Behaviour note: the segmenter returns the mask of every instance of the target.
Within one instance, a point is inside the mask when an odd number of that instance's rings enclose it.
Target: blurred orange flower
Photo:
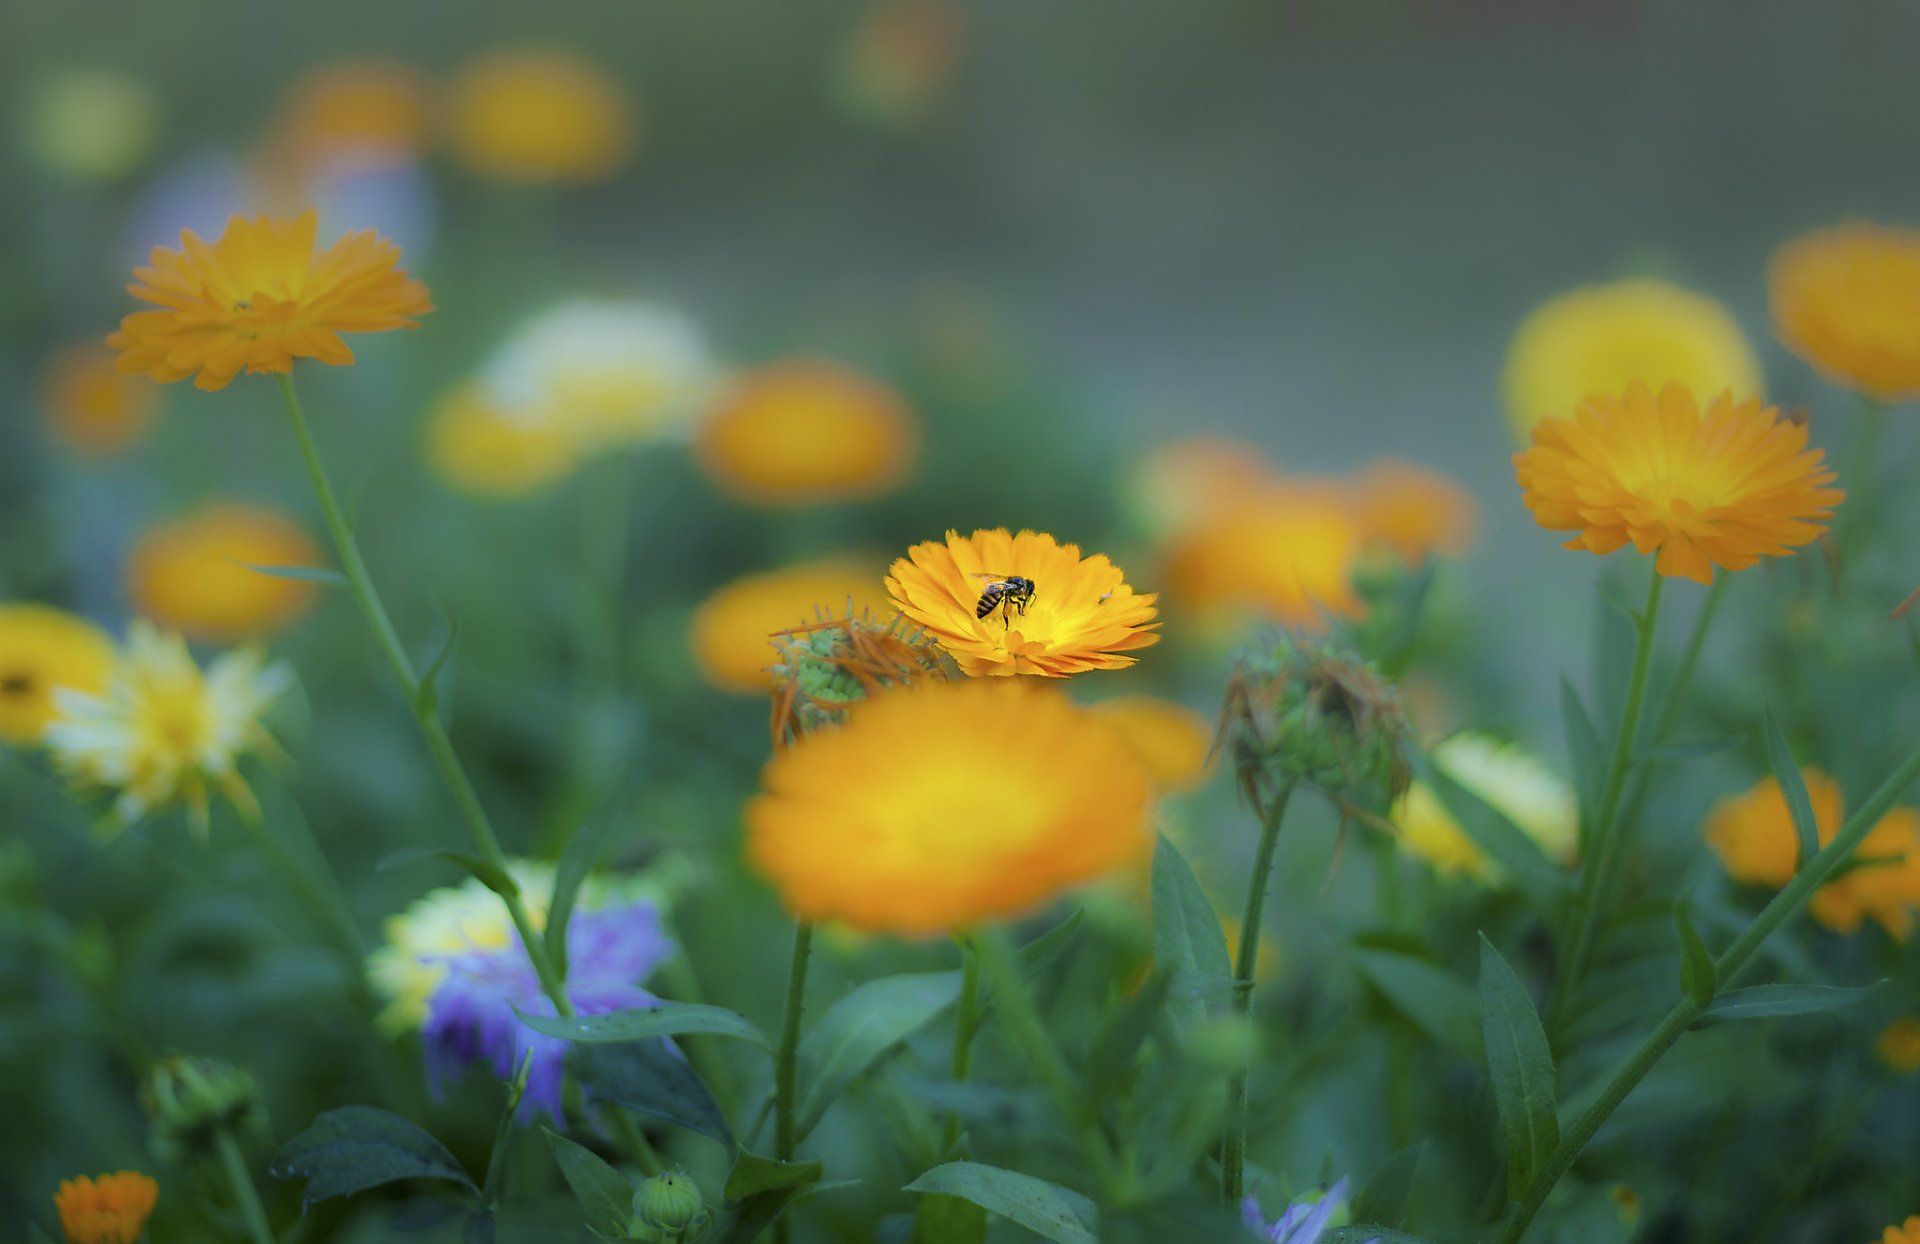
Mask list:
[[[431,84],[422,72],[401,62],[366,59],[338,61],[318,68],[296,81],[284,96],[271,130],[272,156],[303,166],[326,163],[381,169],[417,160],[427,140],[432,108]]]
[[[1356,560],[1368,536],[1351,501],[1337,488],[1315,482],[1269,489],[1213,511],[1174,535],[1167,547],[1165,571],[1168,598],[1187,609],[1218,619],[1245,612],[1291,627],[1324,630],[1328,617],[1353,618],[1363,610],[1351,584]]]
[[[1830,380],[1887,403],[1920,399],[1920,231],[1856,223],[1805,235],[1778,250],[1769,270],[1769,290],[1776,330],[1782,342]]]
[[[1131,476],[1131,499],[1151,532],[1164,532],[1193,522],[1221,508],[1282,485],[1284,479],[1257,447],[1227,437],[1200,435],[1160,443],[1145,454]]]
[[[115,365],[115,355],[96,340],[72,345],[52,358],[43,377],[41,411],[51,431],[66,447],[86,456],[106,455],[127,449],[142,439],[159,406],[160,392],[147,378],[120,374]]]
[[[777,632],[827,617],[861,616],[864,611],[891,617],[877,568],[852,557],[813,561],[740,577],[708,596],[695,610],[688,633],[695,663],[709,682],[724,690],[746,693],[765,693],[774,684],[770,668],[777,658],[770,639]]]
[[[1876,1040],[1876,1052],[1884,1065],[1897,1073],[1910,1074],[1920,1070],[1920,1017],[1902,1016],[1888,1024]]]
[[[490,400],[479,386],[469,385],[451,391],[435,405],[426,425],[427,459],[434,472],[454,488],[479,496],[497,498],[522,496],[539,491],[567,475],[578,462],[582,449],[571,429],[550,419],[520,417]]]
[[[1208,770],[1214,727],[1210,719],[1178,703],[1150,696],[1124,696],[1097,702],[1090,709],[1116,727],[1141,756],[1157,786],[1179,792],[1199,785]]]
[[[146,532],[135,545],[128,564],[128,594],[138,614],[196,640],[222,643],[262,636],[283,627],[311,607],[317,586],[312,582],[269,575],[248,567],[321,567],[325,562],[318,547],[299,526],[277,511],[259,506],[211,505]]]
[[[347,234],[323,251],[315,252],[316,217],[310,210],[292,219],[232,217],[220,237],[208,244],[190,230],[182,233],[182,250],[155,247],[148,267],[136,268],[129,293],[162,309],[128,314],[106,344],[121,352],[118,370],[170,382],[194,376],[197,388],[222,390],[239,373],[288,373],[295,358],[313,358],[332,365],[350,365],[355,358],[339,334],[418,327],[414,317],[433,310],[426,287],[397,268],[399,249],[370,230]]]
[[[1738,572],[1765,556],[1781,556],[1816,539],[1845,493],[1824,486],[1835,478],[1818,449],[1807,449],[1807,430],[1754,398],[1736,402],[1724,392],[1701,410],[1690,392],[1672,384],[1656,395],[1637,381],[1621,396],[1596,395],[1584,401],[1573,418],[1544,420],[1532,430],[1532,446],[1513,457],[1525,502],[1542,528],[1579,533],[1564,546],[1604,555],[1630,542],[1642,554],[1658,550],[1657,573],[1711,583],[1715,567]]]
[[[62,1228],[70,1244],[137,1244],[157,1201],[158,1189],[157,1181],[141,1173],[123,1170],[118,1173],[62,1180],[54,1197]]]
[[[114,667],[115,649],[112,637],[88,620],[44,604],[0,602],[0,742],[23,746],[37,744],[56,714],[55,691],[61,688],[91,694],[105,690]]]
[[[905,479],[916,453],[919,429],[903,399],[890,388],[830,361],[802,359],[771,364],[748,374],[729,387],[702,421],[696,433],[696,453],[706,472],[729,491],[765,506],[802,506],[866,498],[886,492]]]
[[[1410,463],[1383,458],[1368,465],[1355,482],[1354,497],[1360,524],[1369,539],[1386,544],[1410,566],[1417,566],[1430,554],[1458,555],[1471,544],[1478,522],[1477,507],[1471,494],[1445,475]]]
[[[487,55],[468,64],[457,75],[449,90],[447,123],[454,154],[477,173],[504,181],[528,183],[587,183],[607,178],[628,160],[636,143],[638,107],[622,84],[588,61],[565,53],[536,50],[510,50]]]

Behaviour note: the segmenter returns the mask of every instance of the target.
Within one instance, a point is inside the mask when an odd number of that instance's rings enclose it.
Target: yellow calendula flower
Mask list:
[[[1806,235],[1784,246],[1773,258],[1769,273],[1769,291],[1777,334],[1786,345],[1832,381],[1888,403],[1920,399],[1920,231],[1855,223]]]
[[[922,542],[894,562],[884,583],[896,608],[943,647],[969,677],[1026,674],[1056,677],[1133,665],[1132,651],[1158,642],[1153,594],[1137,594],[1117,567],[1102,553],[1084,557],[1077,545],[1059,543],[1050,534],[981,529],[966,537],[951,529],[943,542]]]
[[[1509,348],[1503,380],[1508,419],[1521,442],[1541,420],[1568,417],[1589,395],[1616,395],[1637,381],[1656,391],[1671,383],[1704,395],[1730,391],[1736,401],[1758,396],[1763,392],[1762,370],[1752,346],[1727,308],[1711,298],[1659,280],[1635,279],[1573,290],[1541,304],[1522,324]]]
[[[463,492],[486,498],[511,498],[537,493],[568,475],[579,462],[582,447],[566,429],[548,420],[529,420],[503,408],[475,384],[453,390],[435,405],[426,424],[426,452],[429,465],[442,480]]]
[[[830,361],[802,359],[768,365],[740,377],[721,394],[696,428],[695,451],[702,468],[720,485],[742,499],[767,506],[809,506],[862,499],[885,493],[903,481],[912,466],[919,438],[918,425],[902,398],[887,386]]]
[[[1478,522],[1477,507],[1471,494],[1445,475],[1411,463],[1385,459],[1372,462],[1352,483],[1352,500],[1367,541],[1385,545],[1410,566],[1417,566],[1431,554],[1458,555],[1471,544]]]
[[[160,390],[146,377],[123,375],[115,368],[115,355],[96,340],[70,346],[50,360],[41,385],[41,411],[47,425],[60,442],[75,452],[90,457],[110,454],[130,448],[142,439],[159,407]]]
[[[1213,510],[1175,535],[1167,546],[1164,570],[1167,596],[1172,603],[1218,622],[1246,614],[1293,628],[1324,631],[1329,618],[1354,618],[1364,610],[1352,586],[1354,568],[1369,535],[1345,490],[1330,482],[1292,481]]]
[[[1090,708],[1117,728],[1139,752],[1156,784],[1163,789],[1179,791],[1193,788],[1203,780],[1209,766],[1214,726],[1206,717],[1182,705],[1152,696],[1126,696],[1100,701]]]
[[[1878,1240],[1870,1241],[1869,1244],[1920,1244],[1920,1215],[1908,1216],[1903,1224],[1889,1225]]]
[[[1827,486],[1835,477],[1819,450],[1807,448],[1807,430],[1754,398],[1737,402],[1724,392],[1701,409],[1689,391],[1670,385],[1657,395],[1637,381],[1621,396],[1590,396],[1571,418],[1545,420],[1533,429],[1531,447],[1513,457],[1525,502],[1542,528],[1579,533],[1564,546],[1604,555],[1630,542],[1640,553],[1657,552],[1657,573],[1711,583],[1715,568],[1737,572],[1765,556],[1781,556],[1816,539],[1845,493]]]
[[[1137,752],[1115,728],[1051,688],[1021,682],[969,680],[890,690],[857,706],[840,728],[814,733],[776,754],[763,773],[763,791],[745,809],[748,860],[778,891],[790,912],[809,920],[840,919],[859,929],[926,936],[1021,914],[1070,887],[1098,878],[1138,858],[1147,848],[1151,779]]]
[[[68,1244],[137,1244],[157,1202],[159,1184],[146,1174],[125,1170],[115,1173],[62,1180],[53,1198]]]
[[[278,750],[260,721],[265,710],[293,681],[286,665],[268,663],[257,649],[241,649],[220,655],[202,672],[178,633],[162,633],[144,621],[134,622],[104,693],[90,694],[65,690],[55,692],[56,715],[45,731],[45,741],[57,764],[80,784],[117,792],[113,816],[124,826],[173,803],[184,804],[202,830],[208,823],[210,790],[221,791],[246,817],[258,816],[258,804],[239,771],[239,760],[249,752]]]
[[[773,634],[826,617],[856,616],[879,610],[886,602],[878,569],[854,558],[835,558],[809,562],[740,577],[707,597],[695,610],[688,635],[696,665],[709,682],[724,690],[745,693],[765,693],[774,685],[770,668],[778,656],[771,644]]]
[[[114,643],[104,630],[81,618],[46,605],[27,603],[0,603],[0,742],[23,746],[38,744],[55,713],[55,692],[61,688],[90,694],[105,688],[114,662]]]
[[[382,169],[411,162],[421,155],[430,127],[433,101],[430,83],[419,70],[400,62],[356,58],[327,64],[297,79],[283,99],[271,129],[272,157],[305,167],[321,165]]]
[[[1436,769],[1499,812],[1537,843],[1549,858],[1569,866],[1577,856],[1578,816],[1576,795],[1568,784],[1530,752],[1482,733],[1466,732],[1453,735],[1433,748],[1429,758]],[[1388,819],[1402,848],[1444,875],[1466,875],[1488,883],[1499,880],[1499,867],[1467,835],[1434,790],[1424,782],[1415,781],[1393,806]]]
[[[1876,1053],[1885,1066],[1899,1074],[1911,1074],[1920,1070],[1920,1019],[1913,1016],[1902,1016],[1894,1020],[1880,1033],[1875,1046]]]
[[[131,313],[106,343],[120,352],[119,370],[171,383],[192,376],[200,389],[221,390],[239,373],[288,373],[296,358],[311,358],[332,365],[350,365],[355,357],[340,335],[417,327],[416,317],[433,309],[426,287],[397,268],[399,248],[368,230],[349,234],[316,253],[316,216],[311,210],[291,219],[232,217],[220,237],[209,243],[184,230],[181,250],[155,247],[148,266],[136,269],[130,294],[161,309]]]
[[[136,544],[128,562],[128,593],[138,613],[163,627],[174,629],[193,639],[222,643],[265,635],[286,625],[311,607],[317,588],[312,582],[266,574],[250,567],[316,567],[324,564],[320,550],[299,526],[277,511],[258,506],[212,505],[147,531]]]
[[[564,53],[525,49],[491,53],[464,66],[450,86],[446,108],[446,126],[454,155],[475,172],[498,180],[521,183],[589,183],[607,178],[630,158],[639,128],[637,107],[624,86],[591,63]]]

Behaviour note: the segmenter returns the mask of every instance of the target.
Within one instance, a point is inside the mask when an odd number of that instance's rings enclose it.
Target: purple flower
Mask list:
[[[543,1113],[560,1121],[564,1057],[571,1042],[532,1031],[513,1012],[554,1016],[557,1008],[543,990],[523,945],[516,937],[508,947],[451,954],[432,959],[448,969],[429,997],[422,1031],[430,1080],[437,1091],[444,1078],[482,1060],[504,1079],[511,1078],[529,1050],[533,1063],[516,1119],[525,1126]],[[569,926],[567,995],[578,1015],[593,1015],[657,1005],[658,999],[637,984],[672,951],[656,909],[651,902],[638,901],[574,914]]]
[[[1290,1205],[1277,1221],[1269,1225],[1263,1218],[1257,1199],[1250,1194],[1242,1202],[1243,1223],[1261,1238],[1273,1244],[1318,1244],[1344,1200],[1347,1181],[1343,1177],[1316,1200],[1303,1199]]]

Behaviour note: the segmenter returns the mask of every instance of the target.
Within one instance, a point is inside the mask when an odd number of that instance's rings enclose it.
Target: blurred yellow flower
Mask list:
[[[588,61],[565,53],[525,49],[492,53],[470,62],[458,73],[449,90],[446,122],[454,154],[474,172],[499,180],[524,183],[590,183],[608,177],[630,158],[638,131],[638,110],[628,91],[616,80]]]
[[[182,234],[182,250],[155,247],[148,267],[136,268],[130,293],[163,309],[130,313],[106,343],[120,352],[119,370],[170,382],[194,376],[197,388],[222,390],[239,373],[288,373],[295,358],[313,358],[332,365],[350,365],[355,358],[339,334],[417,327],[414,317],[433,310],[426,287],[397,268],[399,249],[370,230],[347,234],[323,251],[315,252],[316,216],[311,210],[291,219],[232,217],[220,237],[208,244],[189,229]]]
[[[258,649],[235,650],[219,656],[202,673],[178,633],[163,634],[144,621],[135,621],[106,688],[100,695],[62,689],[55,693],[56,714],[43,736],[57,764],[81,785],[116,790],[115,817],[122,827],[172,803],[183,803],[203,832],[209,823],[209,790],[219,790],[245,816],[256,819],[260,808],[237,767],[245,753],[278,750],[259,719],[293,678],[283,664],[268,665]]]
[[[1576,796],[1567,783],[1534,755],[1517,746],[1478,732],[1459,732],[1432,748],[1430,759],[1436,770],[1502,814],[1536,843],[1550,859],[1569,866],[1577,856],[1578,813]],[[1415,781],[1390,810],[1389,821],[1402,848],[1444,875],[1466,875],[1491,884],[1500,878],[1499,868],[1466,833],[1429,784]]]
[[[383,168],[412,162],[420,156],[428,137],[432,108],[431,84],[422,72],[402,62],[353,58],[324,65],[295,81],[282,100],[271,130],[272,156],[303,167],[319,164],[360,168]]]
[[[249,567],[319,567],[325,564],[320,550],[299,526],[277,511],[258,506],[211,505],[147,531],[135,545],[128,563],[128,593],[136,611],[160,626],[176,630],[193,639],[223,643],[265,635],[291,622],[310,608],[317,589],[315,583],[265,574]]]
[[[1878,1241],[1869,1241],[1869,1244],[1920,1244],[1920,1214],[1907,1217],[1904,1224],[1897,1224],[1888,1226]]]
[[[114,72],[89,69],[67,69],[50,74],[35,85],[22,114],[27,147],[48,167],[77,179],[110,181],[131,173],[149,158],[158,136],[163,106],[158,94],[142,82]]]
[[[860,929],[923,936],[1019,915],[1064,890],[1123,867],[1146,850],[1151,780],[1135,749],[1108,723],[1051,688],[1020,682],[969,680],[888,691],[856,707],[841,728],[812,734],[776,754],[764,771],[763,790],[746,808],[747,857],[800,919],[840,919]]]
[[[840,51],[833,80],[837,96],[855,115],[889,125],[906,126],[923,117],[938,100],[956,71],[967,46],[966,12],[953,0],[880,0],[865,10]]]
[[[37,744],[55,713],[55,688],[92,693],[105,688],[114,662],[114,642],[103,630],[82,618],[46,605],[27,603],[0,603],[0,742],[23,746]]]
[[[1146,453],[1133,471],[1129,491],[1131,501],[1149,530],[1160,534],[1183,527],[1223,508],[1283,485],[1283,478],[1258,448],[1244,442],[1215,435],[1200,435],[1163,442]]]
[[[1135,664],[1130,652],[1157,642],[1154,594],[1137,594],[1119,569],[1103,553],[1084,558],[1078,545],[1061,545],[1049,534],[995,528],[978,530],[965,538],[950,529],[944,541],[918,543],[893,563],[885,583],[894,605],[943,647],[969,677],[1024,674],[1062,677],[1097,669],[1116,669]],[[1003,594],[991,608],[980,609],[986,590],[996,582],[1016,577],[1030,582],[1030,599]]]
[[[464,492],[490,498],[516,497],[536,492],[566,476],[579,463],[579,445],[565,429],[547,420],[523,418],[498,406],[475,384],[450,391],[435,405],[426,425],[427,459],[434,472],[447,483]]]
[[[151,1176],[124,1170],[95,1177],[82,1176],[60,1182],[54,1201],[68,1244],[137,1244],[157,1202],[158,1184]]]
[[[1899,1074],[1911,1074],[1920,1070],[1920,1017],[1902,1016],[1890,1022],[1876,1040],[1876,1053],[1885,1066]]]
[[[1208,771],[1214,726],[1206,717],[1182,705],[1152,696],[1123,696],[1097,702],[1090,708],[1117,728],[1140,754],[1157,786],[1173,792],[1197,787]]]
[[[1387,545],[1410,566],[1417,566],[1431,554],[1459,555],[1471,544],[1478,522],[1477,507],[1471,494],[1446,475],[1406,462],[1382,458],[1369,464],[1352,486],[1359,524],[1369,540]]]
[[[1779,249],[1770,264],[1769,289],[1777,334],[1782,341],[1830,380],[1885,402],[1901,402],[1920,398],[1920,231],[1856,223],[1805,235]]]
[[[40,411],[55,437],[71,450],[89,456],[111,454],[131,447],[142,439],[159,407],[160,391],[147,377],[122,375],[115,366],[115,355],[96,340],[71,345],[52,358],[43,377]]]
[[[1920,908],[1920,815],[1907,808],[1894,808],[1873,827],[1854,854],[1854,864],[1815,892],[1807,910],[1824,927],[1843,934],[1855,933],[1866,918],[1875,919],[1897,940],[1905,940],[1912,932],[1916,908]],[[1744,793],[1722,799],[1710,810],[1702,830],[1707,841],[1735,881],[1773,888],[1783,886],[1794,874],[1798,848],[1790,811],[1776,781],[1768,776]],[[1823,846],[1833,838],[1843,818],[1844,800],[1837,783],[1817,769],[1805,768],[1801,771],[1814,813],[1818,839]]]
[[[1349,498],[1337,487],[1319,483],[1290,482],[1284,487],[1267,489],[1205,515],[1176,534],[1168,544],[1165,563],[1166,591],[1171,602],[1217,621],[1245,612],[1290,627],[1322,631],[1329,617],[1356,618],[1363,608],[1352,587],[1353,570],[1367,535]]]
[[[1737,571],[1815,540],[1845,493],[1825,486],[1835,478],[1818,449],[1807,449],[1807,429],[1753,398],[1737,402],[1723,393],[1701,410],[1690,392],[1672,384],[1656,395],[1637,381],[1622,396],[1592,395],[1571,418],[1546,419],[1533,429],[1531,447],[1513,456],[1525,503],[1544,529],[1579,532],[1565,547],[1606,554],[1630,542],[1641,553],[1659,551],[1655,566],[1659,574],[1711,583],[1715,568]]]
[[[916,422],[901,397],[890,388],[828,360],[799,359],[768,365],[742,376],[724,392],[698,425],[695,452],[707,473],[730,492],[755,503],[774,506],[805,506],[861,499],[885,493],[904,480],[915,458],[919,434]]]
[[[836,558],[809,562],[739,577],[707,597],[696,609],[690,624],[689,640],[696,665],[709,682],[724,690],[746,693],[766,693],[773,685],[772,667],[777,655],[772,645],[773,634],[826,617],[858,616],[870,610],[890,614],[878,569],[853,558]]]
[[[1764,388],[1760,365],[1753,348],[1728,310],[1711,298],[1662,281],[1635,279],[1572,290],[1547,301],[1527,316],[1510,345],[1503,380],[1508,417],[1517,439],[1524,443],[1534,426],[1545,419],[1568,417],[1591,394],[1618,395],[1636,380],[1657,391],[1670,383],[1709,396],[1729,390],[1737,401],[1759,396]]]

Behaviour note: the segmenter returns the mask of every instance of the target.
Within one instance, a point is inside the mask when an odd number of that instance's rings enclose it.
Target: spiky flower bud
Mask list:
[[[225,1130],[240,1135],[266,1135],[266,1116],[251,1072],[219,1059],[175,1055],[159,1059],[149,1075],[142,1096],[152,1124],[152,1143],[156,1155],[169,1162],[213,1152],[217,1135]]]
[[[882,689],[932,680],[949,680],[959,673],[938,646],[903,623],[897,615],[884,624],[867,617],[838,617],[776,633],[770,638],[779,658],[771,668],[774,678],[772,727],[776,744],[823,727],[838,724],[853,704]]]
[[[679,1241],[705,1225],[709,1217],[698,1184],[684,1170],[672,1169],[644,1180],[635,1191],[632,1200],[632,1230],[638,1238],[660,1241]]]

